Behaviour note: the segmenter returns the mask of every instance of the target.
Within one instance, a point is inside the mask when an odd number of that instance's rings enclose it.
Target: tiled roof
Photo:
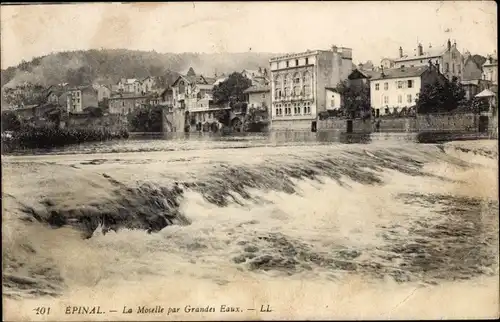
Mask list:
[[[407,67],[401,68],[383,69],[383,76],[381,70],[378,75],[371,78],[372,80],[389,79],[400,78],[420,76],[421,74],[429,68],[426,64],[425,66]]]
[[[245,90],[244,93],[250,93],[265,92],[269,92],[270,90],[270,86],[264,85],[254,85]]]
[[[147,98],[151,96],[149,95],[141,95],[133,93],[121,93],[114,95],[109,98],[110,100],[113,99],[123,99],[140,98]]]
[[[447,46],[437,46],[439,47],[434,47],[425,49],[424,47],[423,51],[423,55],[421,56],[414,55],[410,56],[411,55],[406,55],[401,58],[398,58],[394,60],[398,62],[410,60],[421,59],[427,59],[441,56],[443,53],[447,51]]]

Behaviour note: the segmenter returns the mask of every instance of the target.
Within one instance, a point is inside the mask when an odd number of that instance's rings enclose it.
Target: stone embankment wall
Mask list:
[[[437,114],[419,115],[416,117],[410,117],[392,118],[388,117],[368,120],[362,120],[358,119],[352,120],[352,133],[389,132],[469,132],[475,132],[479,131],[479,116],[471,113],[463,113],[459,114]],[[348,120],[337,118],[322,120],[318,120],[318,131],[332,131],[348,132]],[[490,115],[488,125],[488,130],[493,133],[497,133],[498,126],[496,122]]]

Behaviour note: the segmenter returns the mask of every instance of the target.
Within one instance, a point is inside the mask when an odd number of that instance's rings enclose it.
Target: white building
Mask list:
[[[326,88],[334,88],[342,81],[347,79],[353,68],[352,59],[352,49],[333,46],[331,50],[321,50],[309,51],[272,58],[270,61],[272,105],[271,110],[272,126],[273,130],[285,130],[289,129],[300,130],[308,130],[315,128],[317,113],[327,110],[327,99]]]
[[[335,88],[325,88],[325,92],[326,98],[325,96],[326,105],[326,109],[329,110],[339,110],[341,107],[341,95],[337,91]]]
[[[498,63],[496,53],[493,55],[488,57],[486,61],[482,66],[483,70],[483,79],[489,81],[494,85],[498,85]]]
[[[416,101],[422,87],[426,84],[434,81],[439,77],[445,77],[438,72],[439,65],[428,64],[427,66],[407,67],[402,67],[390,69],[383,69],[378,75],[374,76],[370,79],[370,98],[372,110],[374,109],[376,117],[387,114],[401,112],[403,108],[407,109],[416,105]]]
[[[121,79],[117,85],[118,85],[118,90],[127,93],[141,94],[142,90],[142,86],[141,82],[137,79],[123,79],[125,78]]]

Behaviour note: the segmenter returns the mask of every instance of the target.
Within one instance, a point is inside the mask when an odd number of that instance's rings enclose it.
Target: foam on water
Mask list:
[[[289,147],[218,151],[159,153],[9,158],[3,165],[7,194],[4,198],[4,292],[10,299],[5,303],[13,319],[24,319],[20,308],[44,301],[60,307],[59,316],[66,320],[78,318],[63,315],[64,305],[130,305],[199,306],[227,304],[249,306],[271,303],[276,311],[268,315],[227,315],[179,314],[168,319],[287,318],[334,318],[491,317],[498,313],[498,197],[496,143],[470,143],[466,145],[448,144],[441,148],[435,145],[399,144],[302,147],[300,151]],[[106,319],[138,319],[137,315],[113,317],[107,315]],[[30,174],[23,183],[15,180],[28,170]]]

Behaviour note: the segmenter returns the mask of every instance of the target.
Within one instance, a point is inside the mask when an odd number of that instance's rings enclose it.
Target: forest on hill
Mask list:
[[[184,74],[191,66],[198,73],[209,77],[216,74],[228,73],[245,69],[257,69],[261,67],[268,67],[269,59],[278,54],[264,53],[220,53],[216,54],[196,53],[160,53],[153,51],[141,51],[122,49],[102,49],[100,50],[86,50],[61,52],[35,58],[28,62],[24,61],[17,65],[1,70],[1,86],[13,87],[25,82],[47,86],[62,83],[73,85],[87,84],[95,82],[109,85],[117,83],[122,78],[140,78],[148,76],[161,76],[166,84],[173,82],[179,73]]]

